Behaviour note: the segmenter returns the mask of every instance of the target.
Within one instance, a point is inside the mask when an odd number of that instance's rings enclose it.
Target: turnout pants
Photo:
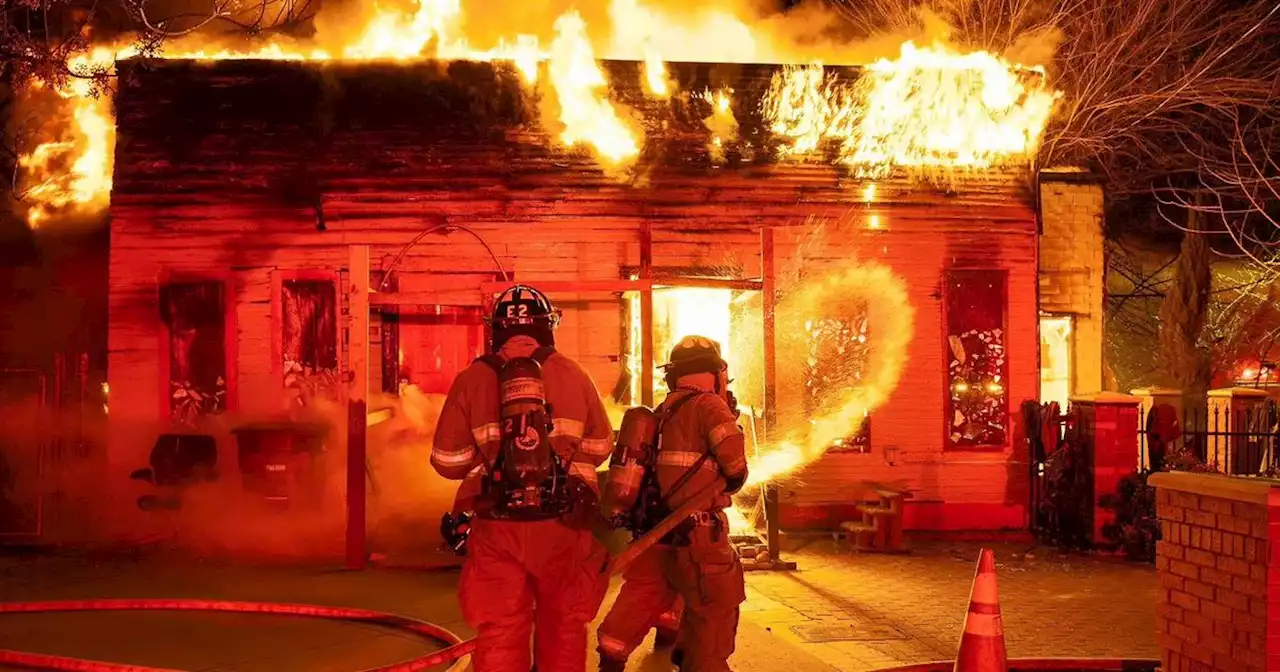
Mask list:
[[[586,663],[587,626],[594,618],[607,590],[607,576],[603,573],[609,555],[588,530],[574,530],[558,520],[527,522],[480,519],[474,520],[461,577],[460,600],[463,616],[478,633],[473,663],[477,672],[529,672],[535,660],[537,669],[549,672],[584,672]],[[530,651],[530,636],[534,637],[532,657]]]
[[[672,547],[658,544],[639,556],[624,572],[624,582],[610,611],[598,629],[598,648],[602,657],[625,662],[640,644],[651,628],[656,627],[675,632],[679,631],[681,613],[683,606],[680,596],[668,583],[663,571],[662,558],[673,553]]]
[[[707,526],[697,526],[690,532],[688,545],[672,547],[672,551],[660,557],[663,573],[668,583],[684,598],[685,608],[680,640],[684,655],[681,672],[728,672],[727,660],[734,651],[740,604],[746,600],[743,568],[725,530]]]

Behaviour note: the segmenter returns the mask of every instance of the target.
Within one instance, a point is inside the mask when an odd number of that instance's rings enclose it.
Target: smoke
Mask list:
[[[308,471],[298,471],[299,481],[288,506],[277,506],[247,487],[239,467],[237,444],[230,430],[253,421],[275,421],[278,416],[240,414],[212,416],[200,431],[214,436],[218,443],[217,480],[179,486],[161,486],[130,478],[131,471],[146,467],[153,442],[169,427],[113,419],[112,460],[104,462],[90,457],[106,448],[105,422],[89,422],[73,409],[58,417],[38,410],[40,397],[33,393],[19,399],[0,400],[0,419],[7,429],[0,443],[0,520],[33,526],[36,520],[22,509],[43,496],[45,503],[44,541],[100,542],[108,544],[122,540],[151,540],[208,557],[256,561],[321,562],[342,557],[346,525],[346,405],[318,398],[295,418],[298,422],[327,427],[326,449]],[[441,478],[428,463],[432,441],[443,398],[407,385],[398,398],[379,394],[371,401],[372,418],[391,417],[368,428],[366,499],[370,549],[396,560],[430,558],[440,552],[439,517],[451,508],[457,484]],[[137,498],[149,495],[181,501],[180,509],[140,511]],[[41,459],[45,475],[39,478]]]

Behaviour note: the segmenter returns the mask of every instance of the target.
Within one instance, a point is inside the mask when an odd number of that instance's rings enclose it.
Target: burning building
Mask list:
[[[110,438],[105,462],[112,490],[147,459],[156,435],[176,429],[214,434],[223,471],[236,471],[234,428],[250,421],[321,414],[335,402],[444,394],[453,376],[485,347],[484,315],[493,296],[511,281],[541,287],[566,312],[556,345],[586,366],[603,393],[619,406],[660,401],[663,391],[654,369],[678,337],[698,332],[723,341],[755,447],[754,481],[776,483],[783,528],[822,527],[852,518],[868,482],[895,482],[912,491],[906,526],[922,529],[1024,528],[1030,476],[1018,406],[1023,400],[1060,397],[1100,387],[1101,244],[1099,191],[1078,173],[1027,176],[1055,96],[1039,71],[1014,68],[994,57],[904,46],[899,59],[852,67],[596,60],[570,13],[545,53],[519,45],[507,60],[334,61],[323,55],[267,60],[123,60],[117,65],[116,138],[111,186],[109,321]],[[417,483],[407,509],[447,506],[452,486],[434,479],[424,453],[398,461],[393,481]],[[335,449],[376,416],[340,411]],[[371,497],[397,497],[374,468]],[[399,408],[429,430],[428,410]]]

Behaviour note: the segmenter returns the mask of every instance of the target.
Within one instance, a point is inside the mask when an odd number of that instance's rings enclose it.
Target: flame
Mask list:
[[[110,98],[95,88],[94,76],[111,67],[116,57],[114,50],[99,48],[85,54],[78,55],[68,60],[68,78],[51,90],[70,105],[73,123],[66,126],[64,137],[39,144],[29,153],[19,157],[18,163],[30,185],[24,189],[24,198],[32,203],[27,214],[28,224],[35,229],[60,212],[87,213],[104,209],[108,203],[112,184],[112,162],[115,134]],[[45,90],[44,83],[32,88],[38,92]]]
[[[825,71],[820,64],[787,69],[773,77],[764,108],[773,132],[790,140],[781,150],[786,154],[812,154],[824,140],[837,142],[841,161],[857,169],[859,175],[882,176],[897,168],[986,169],[1030,158],[1035,152],[1059,93],[1048,88],[1041,69],[1031,72],[986,52],[959,54],[942,46],[920,48],[906,41],[897,60],[880,59],[866,68],[857,80],[849,83]]]
[[[378,9],[374,17],[357,40],[344,49],[344,56],[348,59],[394,59],[399,60],[420,58],[426,55],[425,50],[428,44],[445,36],[447,30],[460,20],[462,10],[459,0],[418,0],[418,10],[409,16],[394,10]]]
[[[670,94],[666,70],[663,62],[657,51],[651,50],[646,50],[645,57],[645,82],[647,86],[647,91],[658,98],[667,98]]]
[[[961,54],[938,45],[921,49],[906,41],[895,60],[877,59],[857,76],[842,79],[819,64],[787,68],[775,77],[762,105],[772,133],[783,138],[782,155],[804,157],[833,142],[840,160],[862,175],[875,177],[896,169],[980,170],[1033,156],[1058,94],[1047,86],[1041,70],[1020,68],[986,52]],[[248,59],[297,60],[441,59],[512,62],[528,85],[539,82],[541,63],[547,61],[558,109],[545,120],[556,126],[558,139],[568,146],[589,145],[609,168],[630,164],[640,153],[642,137],[609,102],[606,81],[580,15],[572,9],[554,22],[555,41],[545,50],[536,35],[521,33],[500,37],[490,49],[476,48],[463,32],[463,0],[416,0],[408,11],[376,6],[347,40],[320,39],[321,48],[280,38],[254,48],[214,48],[195,35],[164,45],[159,57],[199,60]],[[792,62],[821,53],[843,59],[888,53],[882,41],[873,49],[834,51],[829,44],[807,44],[781,34],[770,20],[752,19],[752,25],[732,12],[716,7],[681,7],[677,12],[644,5],[641,0],[608,0],[612,30],[602,52],[608,57],[644,61],[644,84],[651,95],[666,99],[673,91],[664,60],[714,62]],[[32,227],[66,211],[90,213],[103,209],[109,200],[114,136],[110,100],[79,76],[61,84],[33,83],[32,94],[49,89],[66,102],[57,118],[67,126],[20,158]],[[706,118],[712,163],[723,163],[726,145],[737,140],[737,125],[729,105],[731,91],[716,92],[710,116]],[[133,46],[116,49],[99,48],[68,60],[72,74],[113,69],[115,59],[137,55]]]
[[[549,72],[560,107],[560,120],[564,127],[560,137],[566,145],[590,144],[604,163],[615,165],[621,164],[639,155],[639,146],[632,132],[622,121],[607,98],[600,90],[607,89],[607,82],[601,69],[595,59],[592,47],[586,36],[585,23],[575,10],[570,10],[555,22],[556,37],[550,46]]]
[[[719,164],[725,161],[725,145],[735,140],[738,134],[738,124],[733,114],[731,105],[733,90],[729,88],[723,88],[713,93],[709,90],[704,92],[701,97],[711,105],[711,113],[703,122],[712,135],[709,141],[709,149],[713,164]]]

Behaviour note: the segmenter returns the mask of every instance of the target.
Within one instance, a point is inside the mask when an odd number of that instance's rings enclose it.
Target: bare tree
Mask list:
[[[104,95],[112,88],[113,63],[74,59],[96,46],[116,47],[130,46],[133,54],[153,54],[164,42],[200,31],[202,39],[213,41],[236,40],[281,33],[302,34],[310,30],[319,0],[8,0],[0,0],[0,185],[12,200],[23,201],[32,186],[22,184],[19,159],[69,124],[67,107],[58,104],[58,93],[72,79],[90,80],[90,95]]]
[[[1045,65],[1052,82],[1066,93],[1046,134],[1038,159],[1041,165],[1077,165],[1090,167],[1106,177],[1109,198],[1120,199],[1133,195],[1157,196],[1167,222],[1177,227],[1190,207],[1204,213],[1202,233],[1232,239],[1235,251],[1269,267],[1275,263],[1274,248],[1280,240],[1275,207],[1280,186],[1274,150],[1280,147],[1280,2],[1254,0],[915,0],[832,0],[860,30],[907,29],[937,16],[952,28],[952,42],[1003,54],[1015,62]]]
[[[1195,210],[1188,210],[1188,234],[1184,237],[1180,253],[1174,267],[1173,280],[1160,307],[1159,354],[1158,364],[1165,384],[1181,390],[1191,400],[1201,399],[1210,387],[1211,366],[1207,351],[1199,347],[1202,332],[1208,312],[1211,275],[1209,263],[1210,253],[1204,237],[1194,234],[1199,227],[1197,220],[1201,215]]]

